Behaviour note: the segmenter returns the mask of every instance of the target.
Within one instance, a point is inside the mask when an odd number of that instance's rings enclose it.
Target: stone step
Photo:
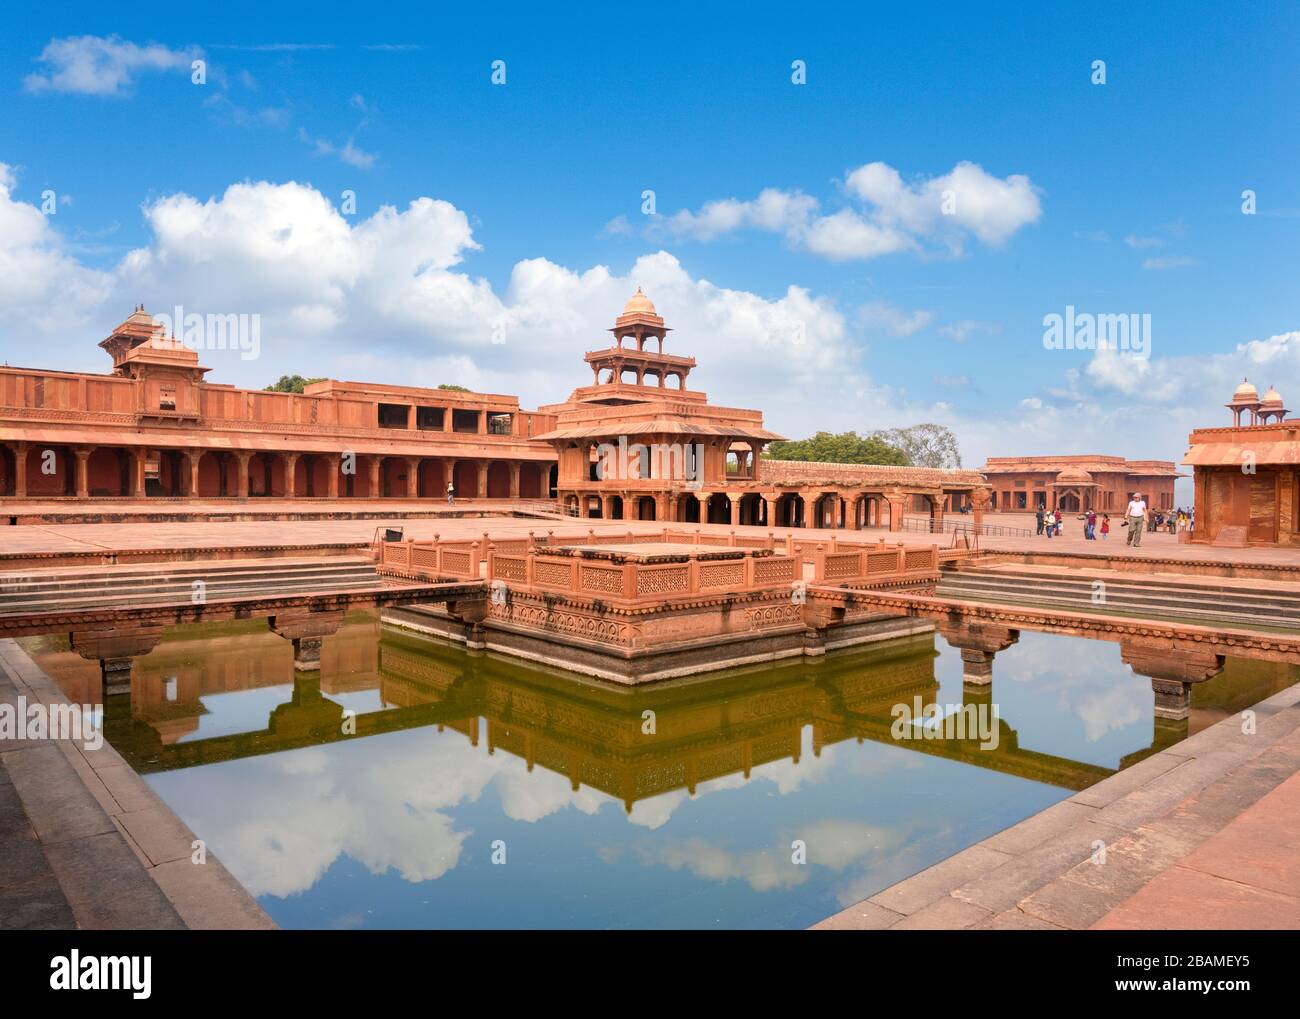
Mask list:
[[[1056,574],[1022,575],[1007,575],[999,571],[960,570],[943,573],[943,583],[976,584],[1018,591],[1024,590],[1069,592],[1087,596],[1090,600],[1096,582],[1104,583],[1107,600],[1118,598],[1140,598],[1154,603],[1175,602],[1196,605],[1223,605],[1233,609],[1300,615],[1300,594],[1277,592],[1243,587],[1206,589],[1180,584],[1167,585],[1156,582],[1130,581],[1119,577],[1094,574],[1067,577]]]
[[[1189,575],[1133,573],[1115,570],[1036,566],[1001,563],[995,565],[958,565],[952,571],[968,575],[1011,577],[1037,582],[1047,579],[1090,584],[1094,580],[1102,580],[1109,586],[1125,586],[1144,589],[1175,590],[1199,593],[1252,596],[1270,600],[1300,603],[1300,592],[1295,585],[1282,581],[1193,576]]]
[[[23,615],[42,612],[124,606],[129,607],[149,605],[180,605],[192,603],[193,589],[187,585],[183,587],[122,594],[94,595],[78,598],[70,596],[50,599],[34,599],[12,604],[0,604],[0,616]],[[318,592],[347,591],[383,586],[383,581],[377,575],[373,578],[360,578],[343,581],[322,581],[300,584],[266,582],[215,589],[209,587],[204,593],[204,600],[208,603],[260,595],[269,596]]]
[[[1300,630],[1300,611],[1276,606],[1244,605],[1217,599],[1199,599],[1173,596],[1164,598],[1153,592],[1118,592],[1108,583],[1105,604],[1093,603],[1091,585],[1084,588],[1028,584],[1021,580],[1000,583],[965,578],[957,580],[944,576],[936,588],[937,595],[968,600],[1058,608],[1094,614],[1112,614],[1140,618],[1154,618],[1203,623],[1229,623],[1250,628],[1267,628],[1291,631]]]
[[[372,560],[352,558],[345,559],[259,560],[143,565],[132,568],[100,568],[0,575],[0,615],[123,606],[192,604],[196,581],[202,581],[205,602],[253,596],[324,592],[375,587],[383,585]]]

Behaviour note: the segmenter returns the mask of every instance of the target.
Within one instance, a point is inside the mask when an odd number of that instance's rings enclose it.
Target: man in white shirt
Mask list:
[[[1128,524],[1127,544],[1135,547],[1139,547],[1147,513],[1147,505],[1139,493],[1134,492],[1126,512]]]

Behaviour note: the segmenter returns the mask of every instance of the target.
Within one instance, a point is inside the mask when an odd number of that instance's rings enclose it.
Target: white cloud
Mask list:
[[[1144,270],[1160,270],[1185,267],[1196,265],[1197,261],[1193,258],[1188,256],[1166,256],[1145,259],[1142,264]]]
[[[299,139],[313,148],[315,154],[319,156],[334,156],[347,165],[362,169],[372,169],[377,159],[377,155],[363,150],[355,146],[353,139],[349,138],[342,146],[338,146],[324,139],[312,137],[300,128]]]
[[[191,63],[201,52],[192,48],[175,50],[159,44],[138,45],[115,36],[101,37],[88,35],[51,39],[36,61],[46,67],[43,73],[32,72],[24,80],[24,88],[32,93],[55,92],[116,97],[128,94],[137,75],[144,72],[189,71]]]
[[[1125,237],[1125,242],[1130,248],[1139,249],[1143,249],[1162,246],[1166,243],[1163,238],[1151,236],[1143,236],[1129,235]]]
[[[883,301],[874,301],[863,305],[859,310],[859,320],[870,329],[882,330],[901,337],[911,336],[927,326],[933,320],[933,312],[921,309],[909,312]]]
[[[964,342],[973,335],[979,334],[994,335],[1001,333],[1002,329],[1001,324],[972,320],[964,320],[938,327],[937,331],[942,335],[946,336],[960,343]]]
[[[971,162],[960,162],[948,174],[907,184],[896,169],[878,161],[853,169],[844,182],[844,191],[860,205],[823,215],[818,201],[802,192],[768,188],[748,202],[732,198],[708,201],[696,212],[682,209],[657,225],[674,236],[707,241],[747,228],[782,234],[790,244],[831,260],[869,259],[922,246],[922,241],[934,241],[959,254],[968,235],[989,246],[999,246],[1023,227],[1041,218],[1039,190],[1023,174],[998,179]]]

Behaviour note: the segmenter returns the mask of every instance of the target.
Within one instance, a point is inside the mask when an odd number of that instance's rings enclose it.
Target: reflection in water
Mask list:
[[[325,642],[321,672],[294,675],[291,646],[258,622],[177,629],[135,667],[131,696],[109,699],[105,734],[283,926],[803,926],[850,904],[1291,683],[1297,670],[1260,662],[1230,661],[1222,676],[1193,688],[1193,717],[1178,724],[1153,720],[1150,684],[1120,663],[1117,645],[1028,633],[997,658],[992,688],[962,687],[960,661],[941,638],[914,638],[830,658],[723,673],[636,690],[595,683],[424,640],[358,615]],[[891,709],[919,697],[923,704],[997,704],[997,749],[980,750],[978,740],[893,740]],[[96,668],[47,638],[26,645],[74,700],[83,700],[99,679]],[[792,863],[796,841],[807,847],[807,864]]]

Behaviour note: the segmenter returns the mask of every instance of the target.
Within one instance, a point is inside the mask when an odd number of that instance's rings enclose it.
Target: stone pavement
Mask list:
[[[191,862],[193,834],[108,744],[90,750],[80,740],[5,740],[0,743],[0,929],[267,929],[275,925],[210,852],[202,866]],[[66,705],[67,697],[12,639],[0,641],[0,703]]]
[[[1296,929],[1300,923],[1300,688],[1298,684],[1255,705],[1257,732],[1244,734],[1242,716],[1236,714],[815,925],[816,929]]]
[[[529,532],[565,534],[648,532],[664,529],[665,523],[650,521],[492,517],[394,518],[227,521],[214,520],[137,523],[47,524],[0,526],[0,556],[58,553],[108,553],[129,550],[184,550],[284,547],[359,546],[370,544],[378,527],[401,527],[408,538],[429,539],[436,534],[452,539],[474,537],[489,530],[494,534],[525,535]],[[1062,552],[1151,559],[1295,565],[1295,550],[1258,548],[1232,549],[1178,543],[1175,537],[1164,533],[1145,534],[1141,548],[1129,549],[1113,535],[1109,542],[1086,541],[1080,533],[1052,539],[1034,536],[980,538],[980,547],[988,550]],[[804,539],[902,542],[909,545],[947,547],[952,541],[952,534],[933,535],[919,531],[891,532],[881,528],[859,529],[771,528],[778,536],[793,535]],[[720,525],[669,524],[675,527],[725,533],[734,529],[738,534],[766,535],[769,528]]]

